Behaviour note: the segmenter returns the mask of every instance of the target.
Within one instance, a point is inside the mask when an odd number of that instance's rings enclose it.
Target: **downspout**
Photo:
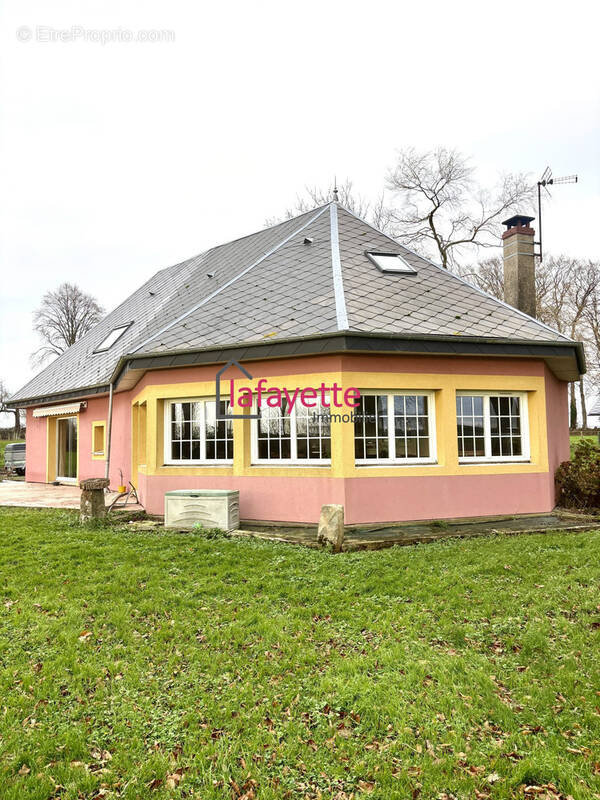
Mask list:
[[[109,397],[108,420],[107,438],[106,447],[105,479],[109,479],[110,460],[111,448],[112,417],[113,403],[113,383],[111,380],[109,387]]]

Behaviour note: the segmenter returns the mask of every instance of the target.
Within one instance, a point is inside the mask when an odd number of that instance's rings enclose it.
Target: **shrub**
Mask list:
[[[193,531],[204,536],[208,539],[227,538],[231,538],[229,532],[218,528],[206,528],[202,523],[198,522],[193,525]]]
[[[557,469],[555,478],[559,493],[558,504],[570,508],[600,508],[600,449],[590,441],[582,439],[576,446],[571,460],[563,462]]]

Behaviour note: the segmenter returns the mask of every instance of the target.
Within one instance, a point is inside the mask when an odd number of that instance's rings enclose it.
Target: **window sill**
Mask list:
[[[358,468],[373,468],[408,467],[426,467],[424,466],[436,467],[440,466],[437,461],[429,460],[421,460],[417,461],[413,460],[393,461],[370,461],[362,460],[360,461],[355,461],[355,466]]]
[[[212,461],[188,461],[166,462],[161,465],[163,468],[170,467],[229,467],[233,466],[233,460],[214,460]]]
[[[331,460],[322,460],[318,461],[314,460],[274,460],[270,461],[252,461],[250,467],[263,467],[267,468],[286,467],[308,467],[313,468],[318,467],[327,468],[331,468]]]
[[[507,460],[487,459],[459,459],[458,464],[461,466],[480,466],[484,465],[488,466],[523,465],[534,463],[529,459],[511,459]]]

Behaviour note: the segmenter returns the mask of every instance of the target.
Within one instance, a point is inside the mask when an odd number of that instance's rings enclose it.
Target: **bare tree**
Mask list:
[[[433,150],[420,152],[411,147],[399,152],[397,165],[388,172],[387,185],[398,201],[399,208],[395,209],[391,219],[398,239],[407,246],[439,258],[443,267],[449,269],[455,266],[468,249],[499,246],[502,219],[513,212],[525,213],[532,207],[533,185],[524,174],[508,174],[503,176],[494,191],[485,190],[475,181],[474,170],[467,158],[456,150],[440,147]]]
[[[103,316],[104,310],[94,297],[84,292],[75,284],[63,283],[56,290],[48,292],[44,295],[40,306],[34,313],[34,329],[42,339],[43,344],[32,356],[33,363],[40,365],[50,357],[60,355],[93,327]]]
[[[386,205],[385,196],[383,192],[379,195],[375,202],[368,201],[354,189],[353,181],[346,179],[337,186],[339,202],[350,211],[369,222],[377,229],[391,236],[395,236],[396,228],[393,210]],[[295,203],[285,211],[283,218],[290,219],[300,214],[331,202],[333,195],[333,189],[329,190],[314,186],[305,188],[304,193],[297,195]],[[269,225],[278,222],[278,218],[270,218],[265,222]]]
[[[20,438],[21,434],[21,413],[18,409],[12,408],[8,402],[11,394],[8,390],[4,381],[0,379],[0,413],[13,413],[15,421],[14,428],[15,434],[15,438]]]
[[[579,382],[579,399],[583,428],[587,425],[586,385],[598,384],[600,378],[600,263],[560,256],[547,258],[536,267],[536,299],[537,317],[543,322],[571,338],[583,342],[589,371]],[[500,299],[504,297],[503,261],[500,257],[484,260],[472,271],[461,270],[462,276],[472,280],[484,290]],[[572,428],[577,427],[577,405],[575,399],[576,388],[573,382],[570,387],[570,423]]]

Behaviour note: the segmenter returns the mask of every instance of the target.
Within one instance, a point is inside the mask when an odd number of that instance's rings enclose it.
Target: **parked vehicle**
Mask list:
[[[25,442],[7,443],[4,454],[4,460],[5,468],[14,470],[19,475],[25,475],[25,469],[26,447]]]

